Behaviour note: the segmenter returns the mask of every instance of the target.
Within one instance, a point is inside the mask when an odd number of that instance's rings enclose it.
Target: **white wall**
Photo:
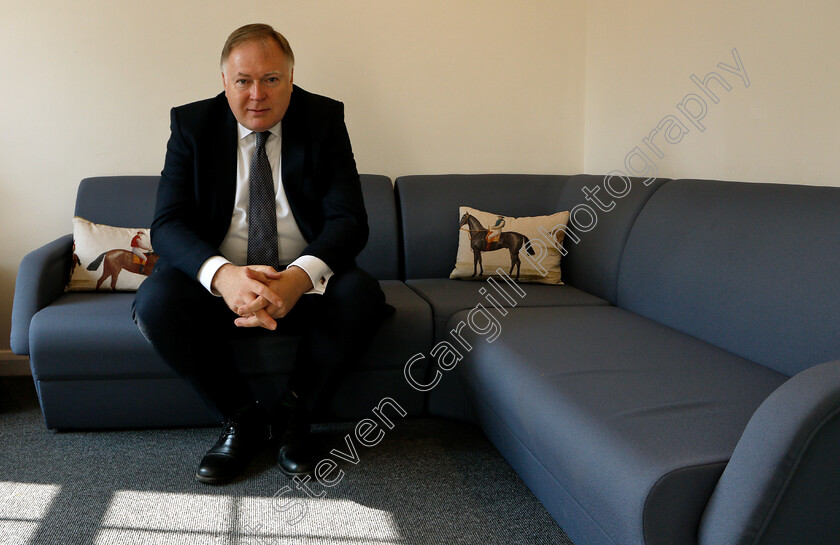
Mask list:
[[[269,22],[288,37],[296,54],[295,83],[309,90],[345,101],[347,122],[360,171],[395,176],[417,173],[470,172],[579,172],[583,167],[583,138],[585,10],[584,0],[420,0],[290,0],[258,3],[196,0],[92,1],[0,0],[0,128],[0,201],[4,219],[0,239],[0,347],[7,347],[14,281],[20,259],[27,252],[69,231],[77,182],[87,176],[123,174],[158,174],[162,167],[171,106],[208,97],[222,91],[217,61],[224,39],[235,27],[252,22]]]
[[[627,153],[639,145],[658,164],[660,176],[834,185],[840,185],[837,130],[840,123],[840,35],[836,27],[840,17],[840,3],[832,0],[761,0],[723,1],[647,0],[643,1],[589,0],[587,4],[585,170],[596,174],[623,167]],[[663,144],[661,159],[641,141],[670,113],[682,119],[689,131],[678,144]],[[703,132],[688,121],[675,107],[691,92],[703,98],[707,106]],[[733,88],[727,92],[716,83],[709,84],[720,101],[715,105],[689,78],[694,73],[702,80],[711,70],[719,73]],[[748,88],[740,77],[718,67],[718,62],[736,66],[731,49],[736,48],[749,80]],[[701,104],[690,98],[689,110],[699,113]]]

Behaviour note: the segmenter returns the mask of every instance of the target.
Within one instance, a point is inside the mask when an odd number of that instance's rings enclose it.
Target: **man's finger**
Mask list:
[[[283,305],[283,299],[267,286],[257,280],[249,279],[240,289],[233,301],[232,310],[240,314],[251,314],[264,307],[270,304],[279,305]]]
[[[275,280],[281,277],[281,273],[277,271],[271,266],[257,265],[250,265],[246,267],[245,273],[248,278],[254,279],[262,283],[266,283],[271,280]]]
[[[262,327],[269,330],[275,330],[277,325],[275,320],[266,312],[264,310],[260,310],[250,316],[237,318],[234,322],[237,327]]]
[[[285,307],[279,307],[272,305],[268,305],[264,310],[272,317],[276,320],[284,317],[288,312]]]
[[[270,302],[264,298],[259,297],[251,302],[238,307],[235,311],[239,316],[249,316],[260,310],[264,310],[270,315],[274,316],[278,309],[282,309],[285,307],[282,303],[278,305]]]
[[[243,302],[234,310],[237,314],[243,317],[252,315],[258,310],[265,307],[269,304],[266,299],[260,296],[248,302]]]
[[[270,330],[275,330],[277,326],[276,321],[263,309],[259,309],[254,315],[258,320],[260,322],[260,326]]]
[[[283,306],[284,302],[282,298],[265,285],[257,283],[254,287],[254,298],[248,301],[244,301],[238,306],[239,314],[242,315],[253,314],[258,310],[270,305],[279,307]]]
[[[253,315],[246,317],[240,317],[235,319],[234,324],[238,327],[242,328],[259,327],[262,325],[257,318]]]

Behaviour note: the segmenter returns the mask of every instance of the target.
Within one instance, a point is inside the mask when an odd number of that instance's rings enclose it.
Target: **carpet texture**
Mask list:
[[[82,544],[109,545],[137,544],[248,545],[299,544],[303,545],[526,544],[573,544],[477,428],[457,422],[435,419],[397,419],[380,444],[367,448],[354,441],[355,455],[345,440],[355,423],[320,425],[315,429],[325,457],[334,460],[338,467],[329,476],[336,484],[328,488],[315,481],[296,483],[275,468],[275,454],[268,449],[254,460],[246,474],[227,486],[211,487],[196,482],[193,477],[198,461],[220,432],[217,428],[55,433],[44,428],[31,379],[20,377],[0,380],[0,545]]]

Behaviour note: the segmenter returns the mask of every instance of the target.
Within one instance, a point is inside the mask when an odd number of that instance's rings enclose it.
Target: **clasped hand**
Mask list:
[[[305,271],[294,266],[282,271],[276,271],[273,267],[260,265],[236,266],[232,264],[224,264],[217,272],[211,285],[222,297],[230,309],[239,316],[233,321],[237,327],[262,327],[274,331],[277,326],[276,320],[284,317],[291,311],[302,295],[312,288],[311,280]]]

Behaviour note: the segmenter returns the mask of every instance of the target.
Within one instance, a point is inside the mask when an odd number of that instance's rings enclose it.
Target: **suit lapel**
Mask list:
[[[212,194],[216,196],[213,206],[214,225],[224,226],[224,231],[218,231],[219,243],[224,238],[231,221],[234,206],[236,190],[238,136],[237,123],[230,109],[226,99],[223,93],[217,96],[219,112],[219,131],[210,131],[210,137],[214,140],[212,145],[213,155],[210,159],[213,168],[209,173],[214,185]]]
[[[302,197],[303,169],[305,157],[304,145],[300,123],[300,101],[299,96],[303,92],[296,86],[291,96],[289,107],[282,121],[282,135],[281,168],[282,182],[292,213],[306,240],[310,242],[313,238],[310,224],[306,220]]]

